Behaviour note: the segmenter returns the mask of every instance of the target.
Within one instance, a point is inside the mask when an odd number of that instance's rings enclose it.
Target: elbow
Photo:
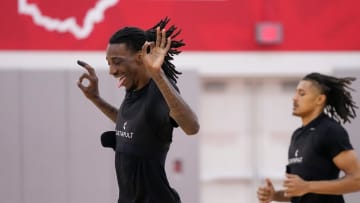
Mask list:
[[[196,116],[197,115],[192,114],[190,117],[189,114],[185,112],[179,112],[175,114],[174,112],[171,112],[170,115],[177,123],[181,128],[185,134],[190,136],[198,133],[200,129],[200,125]]]
[[[198,122],[196,122],[193,126],[185,131],[184,131],[186,135],[190,136],[193,135],[197,134],[199,132],[200,128],[200,126]]]
[[[352,187],[353,188],[351,192],[356,192],[360,191],[360,170],[358,169],[359,170],[352,174],[347,174],[348,178],[350,178]]]
[[[360,191],[360,174],[357,174],[354,178],[354,182],[356,186],[354,187],[356,187],[356,191]]]
[[[355,185],[356,191],[360,191],[360,163],[357,163],[357,169],[355,173],[353,174],[353,178]]]

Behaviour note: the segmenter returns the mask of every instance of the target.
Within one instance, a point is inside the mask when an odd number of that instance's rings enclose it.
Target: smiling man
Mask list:
[[[345,203],[342,194],[358,191],[360,190],[360,164],[346,131],[340,124],[341,121],[345,123],[356,116],[355,109],[357,107],[352,99],[349,86],[355,78],[338,78],[317,73],[312,73],[305,76],[298,84],[295,95],[293,99],[293,115],[301,118],[302,126],[293,133],[288,153],[288,164],[286,168],[286,178],[283,183],[284,190],[275,191],[270,179],[266,179],[266,185],[259,187],[257,193],[258,198],[260,202],[265,203],[276,201],[298,203]],[[339,171],[343,171],[345,175],[339,179]]]
[[[200,128],[197,117],[190,107],[182,98],[176,85],[176,80],[179,73],[171,62],[173,56],[181,53],[176,49],[185,45],[182,41],[173,40],[179,33],[174,25],[165,31],[165,27],[170,20],[166,18],[147,31],[134,27],[125,27],[114,33],[110,39],[106,52],[106,57],[109,67],[109,72],[118,82],[118,88],[124,87],[126,92],[125,97],[119,109],[109,104],[100,97],[98,86],[98,80],[94,68],[82,61],[77,62],[87,70],[79,79],[78,85],[86,97],[91,101],[109,118],[116,124],[116,128],[112,135],[116,137],[113,145],[115,152],[115,166],[120,193],[118,203],[181,203],[179,196],[175,190],[171,188],[168,182],[164,168],[166,156],[172,141],[173,128],[178,126],[188,135],[196,134]],[[83,79],[88,79],[91,83],[87,86],[82,84]]]

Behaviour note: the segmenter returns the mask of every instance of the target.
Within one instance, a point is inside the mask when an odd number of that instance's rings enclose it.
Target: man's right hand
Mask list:
[[[259,187],[257,191],[257,196],[260,203],[268,203],[274,200],[275,190],[273,185],[270,179],[266,178],[265,181],[266,181],[265,185]]]
[[[91,66],[86,63],[82,61],[78,60],[77,62],[81,67],[85,68],[87,72],[83,73],[79,78],[77,84],[78,86],[82,91],[86,97],[92,101],[98,98],[99,98],[98,81],[98,79],[95,70]],[[88,85],[84,85],[83,83],[84,79],[88,80],[89,84]]]

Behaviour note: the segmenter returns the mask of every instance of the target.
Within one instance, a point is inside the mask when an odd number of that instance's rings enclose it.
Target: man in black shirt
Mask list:
[[[301,117],[302,122],[302,126],[293,133],[288,153],[288,164],[286,168],[286,178],[283,184],[285,190],[275,191],[270,179],[266,179],[266,185],[259,187],[257,194],[259,201],[263,203],[267,203],[273,201],[277,201],[297,203],[343,203],[344,201],[342,194],[360,190],[360,164],[351,144],[349,137],[345,129],[340,124],[341,121],[345,122],[356,116],[355,110],[356,106],[349,91],[349,86],[355,78],[337,78],[317,73],[311,73],[304,77],[299,83],[293,101],[293,115]],[[339,171],[344,171],[344,177],[339,178]]]
[[[100,97],[98,89],[98,80],[94,69],[85,62],[79,61],[77,62],[88,71],[79,78],[78,85],[86,97],[91,101],[108,117],[116,124],[115,131],[105,133],[103,137],[109,147],[113,147],[115,151],[115,165],[119,189],[119,203],[180,203],[180,198],[176,191],[170,187],[164,168],[166,156],[172,141],[172,133],[174,127],[180,126],[187,135],[192,135],[198,133],[199,127],[196,115],[180,95],[176,84],[177,74],[180,74],[171,62],[173,56],[181,52],[176,49],[184,45],[183,40],[177,41],[173,39],[180,33],[174,25],[167,30],[164,29],[170,20],[166,18],[147,31],[134,27],[125,27],[119,30],[110,38],[106,54],[106,59],[109,65],[109,73],[118,79],[118,87],[125,87],[126,95],[119,109],[113,107]],[[86,78],[90,83],[87,87],[81,83]]]

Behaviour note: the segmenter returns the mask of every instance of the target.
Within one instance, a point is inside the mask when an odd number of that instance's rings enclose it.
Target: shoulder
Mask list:
[[[156,84],[154,80],[153,82],[152,78],[149,83],[149,88],[150,92],[154,94],[161,95],[160,89],[159,88]],[[169,82],[172,87],[179,93],[180,93],[180,91],[176,83],[174,83],[176,82],[170,79],[168,79]]]
[[[348,133],[342,125],[331,118],[327,116],[323,118],[322,117],[321,121],[317,123],[317,125],[309,129],[308,133],[311,133],[317,136],[312,136],[312,138],[315,142],[322,146],[326,146],[328,145],[330,146],[338,144],[345,142],[347,143],[349,139]]]
[[[343,146],[350,146],[350,139],[348,134],[345,128],[339,123],[331,118],[327,117],[325,117],[319,124],[316,128],[317,139],[321,145],[331,147],[336,146],[340,146],[340,148],[343,148]]]
[[[328,156],[332,158],[339,154],[341,152],[347,150],[353,149],[348,133],[342,125],[334,120],[328,117],[322,122],[322,125],[320,125],[321,132],[319,133],[319,137],[323,152],[327,154]]]
[[[347,135],[347,132],[345,128],[339,123],[333,119],[328,117],[325,117],[319,127],[324,130],[326,134],[333,135]]]

